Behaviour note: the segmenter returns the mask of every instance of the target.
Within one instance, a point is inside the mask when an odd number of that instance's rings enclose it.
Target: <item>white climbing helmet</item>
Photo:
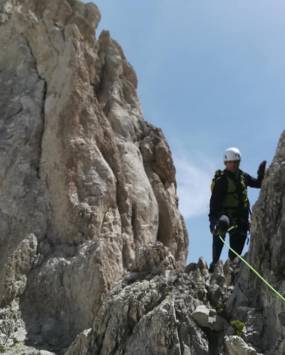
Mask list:
[[[224,162],[233,161],[241,161],[241,154],[238,148],[233,147],[229,147],[231,148],[226,149],[224,153]]]

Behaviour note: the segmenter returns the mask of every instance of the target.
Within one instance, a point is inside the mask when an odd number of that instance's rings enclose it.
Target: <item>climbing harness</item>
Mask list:
[[[282,295],[266,280],[258,273],[256,269],[252,266],[240,255],[226,243],[220,235],[219,236],[220,240],[222,241],[224,245],[236,255],[240,260],[262,280],[285,304],[285,299],[283,295]],[[238,227],[237,225],[234,225],[227,230],[227,232],[229,232],[234,229]]]

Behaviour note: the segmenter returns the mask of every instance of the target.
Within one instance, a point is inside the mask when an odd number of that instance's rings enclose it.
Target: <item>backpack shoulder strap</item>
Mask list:
[[[211,192],[213,191],[215,184],[218,178],[220,178],[224,176],[224,171],[223,171],[219,169],[219,170],[216,171],[214,176],[212,180],[211,187]]]

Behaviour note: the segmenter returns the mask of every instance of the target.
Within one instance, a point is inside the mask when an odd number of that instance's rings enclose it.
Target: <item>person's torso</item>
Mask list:
[[[223,172],[224,183],[226,183],[226,192],[224,198],[222,202],[222,208],[225,213],[232,215],[238,215],[242,214],[244,215],[248,212],[249,208],[249,202],[247,192],[247,187],[245,181],[245,177],[242,171],[238,170],[235,174],[225,169]]]

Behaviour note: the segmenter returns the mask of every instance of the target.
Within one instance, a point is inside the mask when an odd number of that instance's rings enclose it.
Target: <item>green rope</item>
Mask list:
[[[241,260],[260,278],[278,297],[285,303],[285,298],[267,281],[253,268],[255,267],[253,267],[240,255],[226,243],[220,235],[219,236],[220,240],[226,245],[229,250],[230,250]],[[231,231],[233,229],[237,228],[237,226],[233,226],[229,228],[227,232]]]

